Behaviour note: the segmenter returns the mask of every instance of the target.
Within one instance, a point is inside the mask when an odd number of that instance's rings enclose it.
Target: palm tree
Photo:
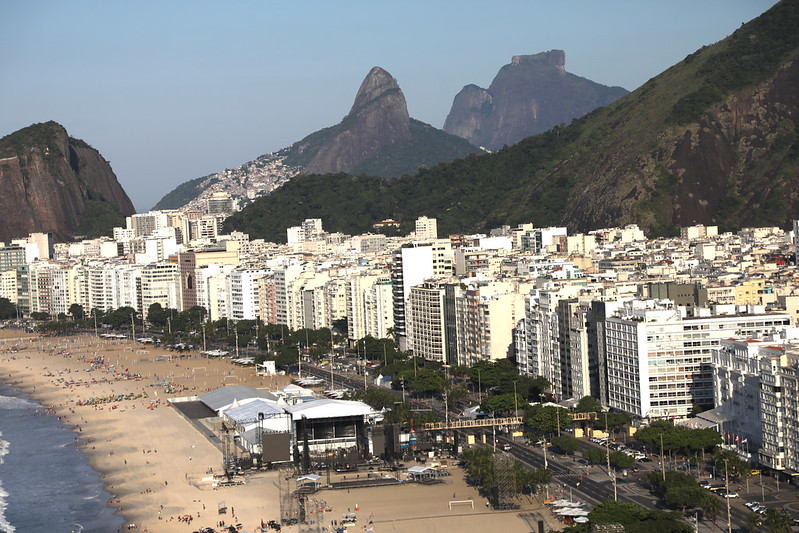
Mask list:
[[[765,526],[769,529],[770,533],[790,533],[791,531],[792,520],[791,516],[772,508],[767,510],[766,513]]]
[[[719,501],[715,496],[715,495],[708,491],[706,491],[702,503],[702,507],[704,516],[709,517],[715,526],[717,517],[719,516],[720,510],[720,505]]]
[[[747,516],[746,521],[746,528],[749,533],[755,533],[761,529],[762,525],[762,521],[760,515],[754,512],[750,512]]]

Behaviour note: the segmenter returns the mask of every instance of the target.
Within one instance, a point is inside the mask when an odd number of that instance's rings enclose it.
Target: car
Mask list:
[[[503,450],[506,451],[510,451],[512,448],[513,447],[509,444],[505,444],[504,446],[503,444]]]
[[[755,469],[750,471],[750,475],[753,476],[760,475],[761,473],[762,472],[758,469]]]
[[[745,506],[751,510],[760,505],[760,503],[755,501],[749,501],[745,503]]]
[[[711,485],[709,481],[706,480],[701,482],[700,481],[699,486],[702,488],[706,489],[710,489],[712,485]]]
[[[739,498],[739,494],[736,492],[731,492],[733,491],[729,492],[725,492],[721,495],[724,497],[729,498]]]

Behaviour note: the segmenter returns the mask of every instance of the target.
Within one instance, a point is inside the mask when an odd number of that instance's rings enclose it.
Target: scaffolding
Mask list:
[[[513,509],[517,507],[516,498],[516,489],[514,465],[514,457],[506,453],[495,453],[493,461],[494,467],[495,489],[495,500],[494,505],[496,509]]]
[[[282,524],[287,525],[298,523],[300,518],[299,502],[295,493],[296,489],[295,470],[291,467],[280,467],[278,474],[278,487],[280,495],[280,518]]]
[[[300,496],[299,504],[301,508],[299,526],[299,531],[303,533],[326,533],[327,529],[324,524],[325,520],[324,514],[325,510],[324,502],[316,499],[312,499],[305,496]]]

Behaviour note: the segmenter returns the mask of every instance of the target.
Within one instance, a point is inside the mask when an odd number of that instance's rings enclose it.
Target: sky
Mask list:
[[[405,95],[410,116],[441,129],[456,94],[470,82],[487,89],[495,75],[513,56],[565,49],[567,71],[599,83],[633,90],[702,46],[719,41],[772,6],[775,0],[624,0],[414,1],[303,1],[3,0],[0,8],[0,137],[32,124],[53,120],[63,125],[71,136],[85,140],[107,159],[138,212],[148,211],[161,197],[185,181],[233,167],[285,147],[322,128],[337,124],[349,111],[361,83],[371,68],[378,65],[393,75]]]

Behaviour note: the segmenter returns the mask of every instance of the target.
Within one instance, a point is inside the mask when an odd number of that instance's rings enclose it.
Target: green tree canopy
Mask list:
[[[557,431],[558,427],[562,430],[566,428],[572,421],[572,417],[568,410],[561,407],[549,406],[544,406],[537,404],[528,406],[525,409],[524,422],[531,427],[540,432],[545,433],[551,433]]]
[[[522,411],[527,403],[522,396],[512,394],[504,394],[488,396],[483,399],[480,405],[480,409],[485,413],[513,413],[517,406]]]
[[[552,446],[557,448],[563,452],[563,453],[570,454],[574,453],[579,447],[578,441],[573,437],[569,435],[562,435],[560,436],[556,436],[551,439]]]
[[[591,396],[585,396],[581,398],[575,408],[576,412],[593,412],[602,413],[602,407],[600,403],[595,399]]]
[[[0,320],[7,320],[16,317],[17,312],[17,308],[15,304],[11,302],[8,298],[0,298]]]

